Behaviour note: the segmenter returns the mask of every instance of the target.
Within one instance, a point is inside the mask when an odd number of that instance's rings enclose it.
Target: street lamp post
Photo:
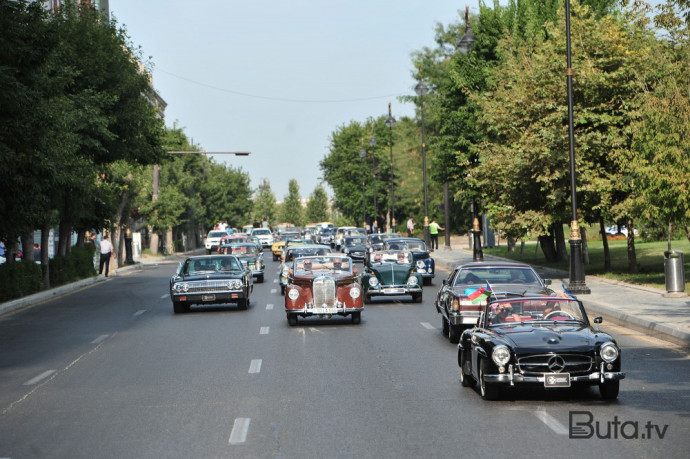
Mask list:
[[[587,294],[591,293],[585,282],[585,276],[582,258],[582,242],[577,213],[576,178],[574,136],[573,105],[572,61],[571,50],[570,15],[570,1],[566,0],[565,5],[566,23],[567,87],[569,142],[570,177],[571,193],[571,233],[569,241],[570,247],[570,260],[569,283],[568,290],[575,294]]]
[[[372,233],[377,232],[378,224],[378,212],[377,197],[376,178],[377,170],[376,157],[373,151],[377,141],[376,137],[372,135],[370,139],[370,145],[372,148],[372,152],[371,156],[372,160],[373,189],[374,216],[371,231]]]
[[[423,233],[425,242],[428,248],[431,245],[429,229],[428,209],[427,186],[426,150],[425,137],[424,106],[423,105],[423,96],[428,93],[428,87],[420,80],[415,88],[415,92],[420,98],[421,125],[422,137],[422,157],[423,179],[423,190],[424,210]]]
[[[389,115],[385,122],[389,129],[390,141],[389,143],[390,147],[390,184],[391,190],[390,213],[390,221],[389,232],[395,232],[396,224],[394,212],[395,199],[394,196],[394,184],[395,178],[393,160],[393,143],[392,128],[396,122],[392,115],[391,108],[391,104],[389,101],[388,106]]]

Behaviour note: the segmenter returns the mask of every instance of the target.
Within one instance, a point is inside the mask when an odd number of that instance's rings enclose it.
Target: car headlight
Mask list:
[[[188,284],[186,283],[181,283],[183,284],[178,283],[174,285],[174,290],[179,293],[180,292],[187,292],[189,288]]]
[[[417,268],[425,268],[425,264],[423,260],[418,260],[416,263]]]
[[[369,285],[373,287],[377,285],[378,283],[378,279],[375,277],[370,277],[368,281]]]
[[[299,297],[299,293],[297,289],[290,289],[289,293],[288,291],[288,296],[291,300],[295,301]]]
[[[493,349],[492,356],[493,361],[495,362],[497,366],[503,366],[509,362],[510,356],[510,352],[506,345],[498,345]]]
[[[613,342],[608,342],[602,345],[599,352],[602,359],[607,363],[611,363],[617,359],[620,353],[618,348]]]
[[[355,299],[359,298],[361,293],[360,289],[358,287],[354,287],[352,288],[351,288],[349,293],[352,298]]]
[[[237,280],[229,280],[227,284],[227,288],[230,290],[236,290],[240,289],[242,285],[241,281]]]
[[[410,276],[408,279],[407,283],[411,285],[416,285],[418,284],[418,280],[417,277],[413,276]]]

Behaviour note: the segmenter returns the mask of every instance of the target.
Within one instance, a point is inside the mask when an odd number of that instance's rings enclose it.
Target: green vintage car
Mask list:
[[[417,272],[416,266],[411,252],[399,250],[382,250],[368,252],[365,262],[365,270],[363,275],[362,284],[364,291],[364,302],[369,304],[374,296],[390,296],[411,295],[414,302],[422,303],[422,291],[423,279],[421,274]]]

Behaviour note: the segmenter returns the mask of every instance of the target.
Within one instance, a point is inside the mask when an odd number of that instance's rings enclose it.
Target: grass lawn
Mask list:
[[[639,272],[635,274],[628,274],[627,239],[609,241],[611,268],[609,272],[604,272],[604,258],[603,245],[601,240],[588,241],[588,246],[590,262],[584,266],[585,276],[594,275],[657,288],[665,290],[664,253],[667,249],[667,242],[645,242],[635,241],[636,256],[639,267]],[[554,263],[548,263],[537,243],[527,243],[523,255],[520,254],[520,245],[518,244],[515,252],[508,252],[506,244],[502,241],[502,245],[491,249],[484,249],[484,253],[503,257],[532,264],[550,267],[569,271],[569,261]],[[686,289],[690,274],[690,242],[686,239],[672,241],[672,250],[683,251]],[[569,245],[566,239],[566,245],[569,251]]]

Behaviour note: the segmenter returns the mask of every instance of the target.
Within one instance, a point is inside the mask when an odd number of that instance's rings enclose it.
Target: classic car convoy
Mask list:
[[[578,385],[597,385],[602,399],[611,400],[618,398],[620,381],[626,377],[621,370],[621,352],[614,338],[595,327],[603,321],[596,316],[591,324],[581,301],[567,293],[557,294],[549,288],[551,279],[542,279],[530,265],[508,262],[472,262],[455,267],[443,281],[436,295],[434,307],[441,316],[443,334],[453,343],[458,343],[458,360],[461,386],[478,387],[481,398],[494,401],[513,387],[569,388]],[[422,239],[401,237],[398,233],[365,235],[362,228],[325,228],[320,231],[315,227],[303,234],[294,231],[274,234],[263,228],[253,228],[254,237],[230,235],[231,231],[210,231],[204,243],[208,255],[190,257],[181,262],[170,280],[169,292],[175,314],[189,312],[193,305],[232,304],[243,310],[248,309],[255,280],[262,284],[265,275],[264,248],[270,247],[274,261],[281,260],[278,274],[288,325],[297,326],[299,317],[329,319],[335,316],[351,317],[353,324],[360,324],[364,304],[371,304],[373,298],[399,302],[400,296],[410,296],[413,303],[422,303],[423,285],[430,285],[435,273],[435,263]]]
[[[491,400],[498,398],[502,390],[512,386],[539,385],[545,388],[560,388],[580,384],[598,385],[601,397],[608,400],[617,398],[619,391],[619,381],[626,376],[621,371],[621,352],[614,339],[609,335],[594,328],[590,323],[582,303],[574,298],[532,296],[494,300],[484,307],[476,327],[463,332],[458,348],[458,360],[461,384],[466,387],[472,387],[479,383],[482,399]],[[593,322],[598,325],[603,320],[597,316]]]
[[[173,305],[173,309],[176,314],[190,311],[190,305],[216,304],[235,303],[241,309],[247,309],[253,287],[251,271],[237,257],[229,255],[215,255],[211,256],[203,256],[191,257],[180,263],[177,270],[170,280],[170,295]]]
[[[442,315],[442,326],[443,332],[452,343],[457,343],[463,330],[476,325],[480,312],[486,304],[486,300],[475,302],[470,298],[471,294],[479,288],[489,283],[492,289],[492,298],[503,298],[511,296],[542,295],[550,295],[555,293],[547,287],[552,281],[542,279],[531,266],[519,263],[499,262],[472,262],[456,267],[442,283],[435,302],[436,311]]]
[[[353,263],[350,258],[332,254],[323,256],[311,256],[295,258],[289,272],[285,298],[285,310],[289,324],[293,326],[297,324],[298,316],[306,317],[315,316],[329,318],[335,315],[345,316],[350,315],[353,323],[359,324],[363,308],[361,287],[357,269],[353,267]]]
[[[423,278],[417,271],[412,254],[406,251],[394,250],[372,252],[368,254],[362,281],[364,293],[364,303],[370,303],[372,298],[376,296],[388,296],[411,295],[414,302],[422,303],[422,290]]]

